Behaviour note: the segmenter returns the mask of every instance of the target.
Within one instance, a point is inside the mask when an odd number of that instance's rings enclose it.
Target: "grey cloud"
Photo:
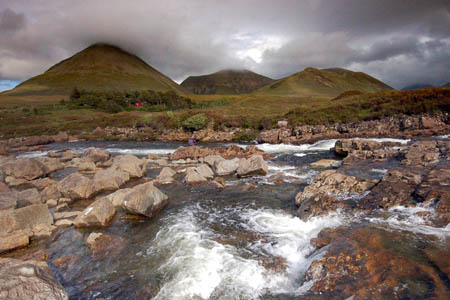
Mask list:
[[[4,11],[0,13],[0,31],[2,31],[9,32],[18,30],[24,27],[25,25],[25,18],[24,14],[18,14],[13,11],[13,10],[9,9],[5,9]]]

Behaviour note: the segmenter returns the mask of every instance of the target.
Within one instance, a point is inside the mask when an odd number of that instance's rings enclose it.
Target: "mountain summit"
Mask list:
[[[215,73],[199,76],[191,76],[182,82],[181,85],[195,94],[241,94],[250,93],[260,88],[273,82],[274,80],[248,70],[222,70]]]
[[[12,90],[5,92],[4,95],[14,96],[49,95],[68,95],[75,86],[80,89],[93,90],[138,90],[149,89],[157,91],[167,91],[172,90],[182,94],[185,90],[172,80],[149,65],[138,57],[116,46],[105,44],[95,44],[56,64],[40,75],[31,78],[25,81]]]
[[[321,69],[312,68],[310,67],[300,72],[279,80],[255,92],[258,94],[280,96],[319,96],[334,97],[346,91],[355,90],[362,92],[374,92],[393,89],[391,87],[375,78],[361,72],[355,72],[348,70],[339,68]]]

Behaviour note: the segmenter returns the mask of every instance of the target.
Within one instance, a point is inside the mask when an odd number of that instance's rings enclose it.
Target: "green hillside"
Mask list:
[[[207,75],[197,76],[191,76],[182,82],[181,85],[195,94],[243,94],[250,93],[273,82],[274,80],[256,73],[246,70],[223,70],[218,72]]]
[[[75,86],[80,89],[93,90],[141,90],[148,89],[158,91],[167,91],[172,90],[178,93],[186,93],[187,91],[169,78],[150,66],[140,58],[121,49],[115,46],[104,44],[96,44],[87,48],[71,57],[60,62],[50,68],[44,73],[26,80],[15,88],[9,91],[4,92],[1,96],[49,96],[60,95],[67,96]]]
[[[347,91],[374,92],[386,90],[392,90],[392,88],[384,83],[362,72],[355,72],[339,68],[325,69],[308,68],[300,72],[279,80],[269,85],[262,88],[254,93],[262,95],[285,96],[316,96],[335,97],[342,93]]]

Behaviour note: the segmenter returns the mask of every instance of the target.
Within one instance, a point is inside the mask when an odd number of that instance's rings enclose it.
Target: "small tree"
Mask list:
[[[187,119],[183,122],[183,126],[185,129],[194,131],[203,129],[205,126],[207,121],[207,117],[206,115],[201,113],[202,114],[198,114],[194,115]]]

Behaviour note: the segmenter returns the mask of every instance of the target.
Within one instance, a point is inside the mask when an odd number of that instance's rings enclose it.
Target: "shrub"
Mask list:
[[[199,114],[197,114],[190,117],[183,122],[183,126],[185,129],[194,131],[203,129],[205,127],[207,120],[207,118],[205,114],[201,113]]]

